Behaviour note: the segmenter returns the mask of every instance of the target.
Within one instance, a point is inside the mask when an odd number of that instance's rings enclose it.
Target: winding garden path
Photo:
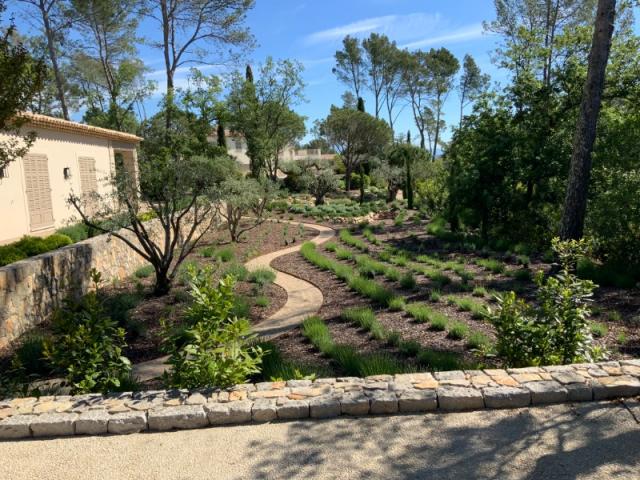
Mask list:
[[[264,338],[273,338],[299,325],[305,318],[318,312],[323,303],[323,296],[321,291],[311,283],[291,275],[275,270],[276,276],[274,283],[284,289],[287,294],[287,300],[284,306],[268,318],[255,326],[254,331]],[[161,376],[166,367],[165,362],[168,357],[161,357],[156,359],[140,363],[133,366],[133,374],[140,381],[145,381]],[[260,268],[269,268],[272,261],[280,257],[300,250],[302,243],[254,258],[245,264],[246,268],[250,271]],[[310,241],[316,244],[321,244],[332,238],[335,234],[334,229],[322,225],[307,223],[301,223],[306,228],[316,230],[320,233]],[[300,222],[287,222],[296,225]]]

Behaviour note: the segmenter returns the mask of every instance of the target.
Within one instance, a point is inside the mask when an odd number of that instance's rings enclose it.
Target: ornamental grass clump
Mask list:
[[[488,317],[496,328],[498,340],[496,347],[499,355],[511,366],[547,365],[594,361],[604,356],[604,352],[594,345],[589,319],[591,298],[596,285],[592,281],[579,279],[573,271],[577,261],[587,253],[588,245],[585,240],[561,241],[557,238],[552,241],[552,248],[560,260],[560,272],[545,279],[543,272],[536,273],[535,282],[538,288],[536,305],[531,305],[520,299],[512,291],[497,297],[498,307],[493,311],[489,310]]]
[[[193,301],[185,313],[185,327],[175,331],[167,322],[162,321],[163,350],[170,356],[166,363],[171,367],[164,372],[164,382],[168,388],[183,388],[224,387],[245,382],[251,375],[259,373],[264,350],[259,346],[254,344],[255,335],[251,333],[250,322],[245,318],[240,318],[234,315],[236,297],[234,293],[235,279],[228,275],[218,282],[214,282],[211,268],[200,270],[189,268],[189,293]]]

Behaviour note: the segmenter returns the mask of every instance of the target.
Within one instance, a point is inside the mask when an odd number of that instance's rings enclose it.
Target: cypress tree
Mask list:
[[[357,106],[357,110],[363,112],[365,112],[365,106],[364,101],[362,97],[358,97]]]
[[[218,146],[223,147],[226,151],[226,146],[225,129],[223,124],[222,121],[218,121],[217,132],[217,142]]]
[[[245,77],[247,82],[252,83],[254,83],[254,79],[252,71],[251,65],[247,64],[246,68],[246,72]]]

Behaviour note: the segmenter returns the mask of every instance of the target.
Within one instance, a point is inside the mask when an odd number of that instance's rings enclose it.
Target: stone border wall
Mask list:
[[[48,318],[65,297],[85,293],[90,284],[89,273],[92,267],[102,273],[105,282],[115,279],[123,279],[145,264],[145,260],[120,240],[107,234],[103,234],[84,241],[14,263],[0,268],[0,348],[6,347],[13,340]],[[135,240],[135,235],[125,230],[126,237]]]
[[[0,439],[6,440],[36,437],[135,433],[145,431],[163,431],[255,422],[260,423],[279,420],[384,414],[527,407],[532,405],[612,399],[640,395],[640,359],[589,364],[511,369],[495,369],[373,376],[364,378],[347,377],[246,384],[227,389],[211,389],[195,391],[171,390],[103,395],[97,394],[14,399],[0,402]]]

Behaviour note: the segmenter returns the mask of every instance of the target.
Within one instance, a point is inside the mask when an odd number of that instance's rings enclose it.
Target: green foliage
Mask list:
[[[270,301],[268,297],[262,295],[255,298],[255,305],[264,308],[268,307],[270,305]]]
[[[305,319],[302,324],[302,333],[321,353],[329,354],[335,346],[329,330],[327,326],[321,318],[316,316],[312,316]]]
[[[448,337],[456,340],[462,339],[468,336],[469,330],[468,326],[464,323],[460,322],[453,322],[449,324],[448,331]]]
[[[436,331],[446,331],[449,326],[449,318],[444,315],[439,313],[435,313],[430,316],[430,328]]]
[[[490,271],[495,274],[502,274],[505,270],[505,264],[499,260],[493,259],[478,259],[474,261],[477,265],[482,267]]]
[[[484,334],[480,332],[474,331],[469,334],[467,338],[467,346],[472,349],[475,349],[483,351],[488,350],[490,347],[491,342],[489,338]]]
[[[407,272],[402,275],[402,276],[400,280],[400,286],[404,289],[406,289],[411,290],[415,288],[417,283],[415,278],[413,274],[411,272]]]
[[[317,365],[307,364],[288,359],[284,357],[280,349],[275,343],[269,342],[262,342],[259,346],[265,353],[262,359],[261,374],[261,379],[268,381],[307,380],[313,380],[316,378],[328,377],[332,376],[332,371]]]
[[[430,292],[429,299],[430,301],[435,303],[436,302],[440,301],[441,297],[441,294],[439,290],[433,290]]]
[[[336,251],[338,247],[336,243],[332,241],[328,242],[323,245],[325,250],[332,252],[336,252]]]
[[[435,313],[433,309],[424,304],[416,303],[411,303],[406,306],[405,310],[412,318],[421,323],[425,323],[429,322]]]
[[[338,247],[335,251],[336,257],[338,260],[349,261],[353,259],[354,255],[350,250]]]
[[[637,283],[637,279],[635,273],[629,273],[626,268],[622,268],[613,264],[600,264],[588,258],[583,257],[578,260],[577,267],[577,275],[581,278],[590,280],[602,286],[607,286],[621,288],[633,288]]]
[[[590,326],[590,330],[592,334],[595,338],[600,338],[606,336],[608,332],[608,328],[605,324],[596,322],[592,322]]]
[[[164,380],[168,387],[183,388],[222,387],[245,382],[250,375],[260,372],[260,366],[264,352],[260,346],[253,345],[253,337],[248,320],[233,315],[235,297],[233,292],[235,281],[230,275],[214,284],[210,268],[203,270],[191,270],[189,285],[192,303],[185,313],[186,329],[177,336],[165,323],[163,327],[163,347],[169,355],[168,363],[171,367],[164,375]]]
[[[496,328],[498,336],[497,350],[509,365],[565,364],[596,359],[599,353],[593,346],[589,323],[589,303],[595,286],[592,282],[579,279],[570,270],[575,261],[584,251],[584,242],[561,242],[556,239],[553,243],[554,250],[561,260],[562,268],[560,273],[545,280],[541,271],[535,278],[538,288],[536,306],[532,306],[517,298],[514,292],[510,292],[498,298],[498,307],[495,312],[490,312],[489,317]]]
[[[268,284],[273,283],[276,277],[275,271],[269,268],[258,268],[250,272],[247,280],[252,283],[254,283],[262,287],[266,286]]]
[[[365,228],[362,232],[362,234],[368,241],[374,245],[378,245],[382,242],[378,239],[370,228]]]
[[[146,265],[144,266],[139,268],[134,272],[134,276],[137,278],[147,278],[154,274],[155,271],[153,266],[151,265]]]
[[[228,276],[230,275],[234,277],[238,281],[245,281],[249,275],[249,273],[245,266],[241,264],[233,263],[226,268],[223,273],[224,276]]]
[[[0,246],[0,266],[4,266],[27,258],[27,255],[21,250],[13,245],[8,245]]]
[[[458,356],[455,353],[443,351],[439,351],[427,349],[423,349],[418,355],[417,359],[420,364],[425,366],[434,371],[439,371],[458,370],[462,366]]]
[[[382,340],[386,338],[387,334],[385,329],[376,318],[375,313],[369,308],[363,308],[358,307],[346,309],[341,315],[343,319],[348,322],[353,323],[359,326],[370,333],[377,340]]]
[[[60,233],[56,233],[44,238],[39,237],[25,236],[21,240],[0,247],[0,267],[32,256],[34,256],[51,251],[73,243],[72,239],[68,236]]]
[[[366,255],[359,255],[355,258],[359,273],[366,277],[374,277],[378,275],[383,275],[387,272],[387,267],[383,264],[374,260],[370,257]]]
[[[51,373],[51,366],[45,357],[45,346],[51,340],[48,336],[41,333],[27,333],[21,340],[20,346],[16,349],[13,361],[15,367],[19,368],[27,375],[43,376]]]
[[[126,346],[124,329],[117,327],[116,322],[107,316],[101,303],[97,291],[101,278],[99,273],[92,269],[91,276],[95,289],[76,301],[67,299],[62,308],[54,312],[53,323],[55,337],[45,345],[45,356],[51,364],[65,376],[74,393],[105,392],[120,389],[122,379],[128,377],[132,365],[122,352]]]
[[[341,241],[350,246],[362,251],[366,253],[369,251],[368,245],[360,239],[353,236],[349,230],[343,229],[339,233],[339,237]]]
[[[472,295],[475,297],[483,297],[487,296],[488,293],[485,287],[479,286],[473,289]]]
[[[393,311],[402,311],[404,310],[406,306],[405,299],[401,297],[394,297],[389,303],[389,309]]]

